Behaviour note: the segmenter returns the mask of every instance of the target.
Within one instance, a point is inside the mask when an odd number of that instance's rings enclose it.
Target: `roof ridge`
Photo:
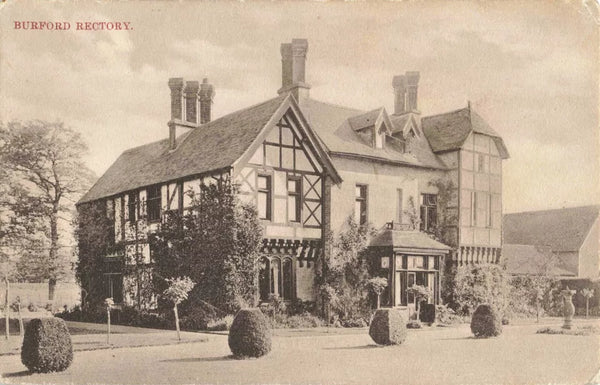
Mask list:
[[[464,107],[462,108],[461,108],[449,111],[431,115],[425,116],[424,116],[420,119],[426,119],[449,114],[458,112],[463,110],[468,109],[468,107]]]
[[[279,95],[278,96],[243,108],[238,110],[233,111],[208,122],[197,127],[189,127],[189,130],[181,134],[177,139],[181,139],[182,144],[189,136],[189,135],[194,129],[204,127],[210,126],[219,121],[231,115],[243,112],[260,106],[273,101],[279,98],[285,99],[289,94]],[[153,144],[157,144],[170,139],[168,137],[126,149],[120,154],[124,154],[140,148],[148,146]]]
[[[580,209],[589,208],[593,208],[600,209],[600,204],[589,204],[591,205],[575,206],[567,207],[551,209],[547,209],[528,211],[523,211],[517,212],[507,213],[503,214],[506,216],[508,215],[529,214],[542,213],[551,212],[555,212],[563,210]]]
[[[308,101],[316,102],[334,107],[340,108],[352,111],[355,111],[361,114],[373,111],[374,110],[371,110],[367,111],[350,107],[344,106],[337,104],[329,102],[326,102],[312,98],[309,98]]]

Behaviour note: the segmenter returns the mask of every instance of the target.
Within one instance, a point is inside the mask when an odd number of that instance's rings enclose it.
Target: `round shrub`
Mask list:
[[[63,371],[69,367],[73,359],[73,353],[71,337],[67,328],[65,321],[59,318],[37,318],[32,320],[26,325],[21,354],[21,359],[23,364],[32,372],[37,372],[42,373]]]
[[[411,320],[406,324],[406,328],[409,329],[421,329],[422,327],[421,321],[417,320]]]
[[[400,313],[397,309],[378,309],[375,313],[370,323],[369,334],[375,343],[382,345],[391,345],[400,344],[406,340],[406,330],[405,321]]]
[[[430,325],[434,323],[436,318],[436,307],[434,304],[422,303],[419,316],[421,322],[425,323]]]
[[[484,338],[501,335],[502,330],[502,320],[498,313],[489,305],[479,305],[473,315],[471,321],[471,325],[470,325],[472,333],[478,338]]]
[[[269,321],[260,309],[255,308],[251,309],[243,309],[238,312],[234,319],[229,331],[228,344],[234,356],[238,358],[255,357],[260,357],[270,352],[271,348],[271,331],[269,325]]]

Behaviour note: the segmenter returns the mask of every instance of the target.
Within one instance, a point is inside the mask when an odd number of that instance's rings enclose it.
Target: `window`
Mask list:
[[[302,190],[301,181],[298,177],[288,177],[287,183],[288,195],[288,222],[301,222],[301,207],[302,209],[301,194]]]
[[[104,275],[105,279],[105,285],[106,283],[105,289],[106,291],[104,296],[112,298],[115,303],[121,303],[123,300],[123,282],[122,275],[118,273],[109,273]]]
[[[408,265],[408,269],[424,269],[424,257],[420,256],[409,256],[407,257]]]
[[[271,180],[271,176],[267,175],[259,175],[257,179],[257,188],[258,192],[257,197],[257,207],[259,219],[271,220]]]
[[[137,192],[132,192],[128,194],[128,215],[129,221],[135,221],[136,219],[136,211],[138,203],[138,196]]]
[[[109,220],[108,227],[108,240],[110,245],[114,245],[115,241],[115,205],[113,200],[109,198],[106,202],[106,211],[107,219]]]
[[[355,219],[358,224],[363,225],[367,223],[368,202],[367,201],[367,185],[363,185],[357,184],[355,188]]]
[[[291,258],[284,258],[282,266],[283,273],[282,275],[283,279],[282,286],[283,291],[282,294],[284,300],[293,300],[293,267]]]
[[[433,194],[421,194],[420,218],[421,222],[420,227],[421,231],[428,232],[433,232],[437,224],[437,195]]]
[[[471,199],[472,223],[472,227],[491,227],[491,196],[489,193],[481,192],[472,192]]]
[[[149,221],[156,221],[160,220],[161,210],[161,189],[160,185],[155,185],[157,186],[152,186],[147,189],[147,213]]]
[[[293,260],[289,257],[284,257],[283,261],[276,257],[271,258],[263,257],[259,261],[259,292],[261,301],[268,301],[270,297],[276,295],[285,300],[292,300],[294,296],[293,265]]]
[[[488,166],[489,158],[486,156],[482,154],[478,154],[477,156],[476,171],[479,172],[488,172]]]

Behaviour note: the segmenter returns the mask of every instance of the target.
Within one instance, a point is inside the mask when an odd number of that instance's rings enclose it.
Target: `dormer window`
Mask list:
[[[375,140],[374,142],[375,148],[381,149],[384,147],[385,143],[385,128],[383,124],[377,129],[375,129],[375,136],[374,134]]]

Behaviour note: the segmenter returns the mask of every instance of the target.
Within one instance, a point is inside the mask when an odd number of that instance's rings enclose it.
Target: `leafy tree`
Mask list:
[[[371,227],[358,225],[352,216],[346,220],[344,231],[343,229],[334,240],[330,259],[326,261],[325,274],[320,274],[316,277],[318,285],[329,312],[333,311],[336,317],[346,320],[368,319],[370,310],[368,298],[368,287],[369,273],[367,259],[365,255],[369,238],[373,231]],[[330,313],[327,318],[332,318]]]
[[[525,316],[535,314],[537,322],[539,322],[539,318],[545,307],[547,308],[549,304],[551,295],[551,290],[557,285],[558,281],[553,275],[553,271],[557,263],[558,258],[549,247],[544,247],[538,246],[537,249],[543,257],[539,258],[530,258],[529,263],[533,265],[533,272],[523,275],[514,277],[509,280],[510,285],[509,292],[509,310],[513,313],[520,313]]]
[[[177,305],[188,298],[188,294],[194,286],[194,282],[188,277],[178,277],[180,278],[169,279],[165,279],[170,286],[163,292],[163,296],[174,305],[173,309],[175,318],[176,328],[178,340],[181,340],[180,334],[179,319],[178,310]]]
[[[60,244],[59,227],[60,220],[67,225],[72,205],[89,186],[94,178],[93,174],[84,164],[82,158],[87,148],[80,135],[60,122],[29,121],[25,123],[13,122],[0,126],[0,160],[13,179],[12,189],[18,198],[12,203],[12,211],[17,214],[37,217],[47,239],[47,246],[42,249],[46,251],[44,258],[30,258],[29,262],[36,262],[37,279],[49,279],[49,294],[52,299],[55,282],[62,277],[68,267],[63,258],[67,254],[59,251],[66,246]]]
[[[594,296],[594,290],[592,289],[584,288],[582,291],[582,295],[583,295],[586,301],[586,318],[590,317],[589,316],[589,303],[590,299]]]
[[[454,296],[461,312],[464,314],[472,314],[475,309],[481,304],[486,304],[492,306],[503,315],[506,305],[506,299],[508,290],[506,277],[502,267],[496,264],[477,264],[473,265],[464,265],[457,268],[456,277],[456,283]]]
[[[114,235],[111,231],[111,221],[106,215],[106,204],[100,200],[79,205],[77,218],[76,235],[78,251],[78,260],[75,267],[75,274],[82,291],[82,307],[87,311],[99,311],[103,308],[103,304],[105,292],[104,288],[103,273],[107,272],[107,265],[103,260],[106,255],[113,254],[123,254],[123,246],[114,244],[113,239]],[[117,262],[122,266],[124,261],[120,257]]]
[[[190,294],[188,302],[205,301],[225,311],[233,313],[246,304],[253,304],[256,299],[257,261],[262,241],[262,228],[258,220],[255,207],[239,201],[235,189],[227,177],[217,183],[201,186],[200,193],[187,192],[193,202],[188,213],[171,212],[165,219],[157,232],[150,235],[149,240],[154,251],[155,268],[153,272],[156,289],[165,289],[166,283],[162,277],[189,276],[197,284]]]
[[[413,295],[415,306],[416,315],[416,319],[419,320],[420,309],[420,305],[421,301],[426,300],[431,297],[432,293],[430,289],[422,285],[413,285],[406,290],[409,295]]]
[[[388,285],[388,282],[386,278],[382,277],[375,277],[368,280],[367,284],[372,291],[376,294],[377,298],[377,309],[381,308],[380,307],[380,296]]]

